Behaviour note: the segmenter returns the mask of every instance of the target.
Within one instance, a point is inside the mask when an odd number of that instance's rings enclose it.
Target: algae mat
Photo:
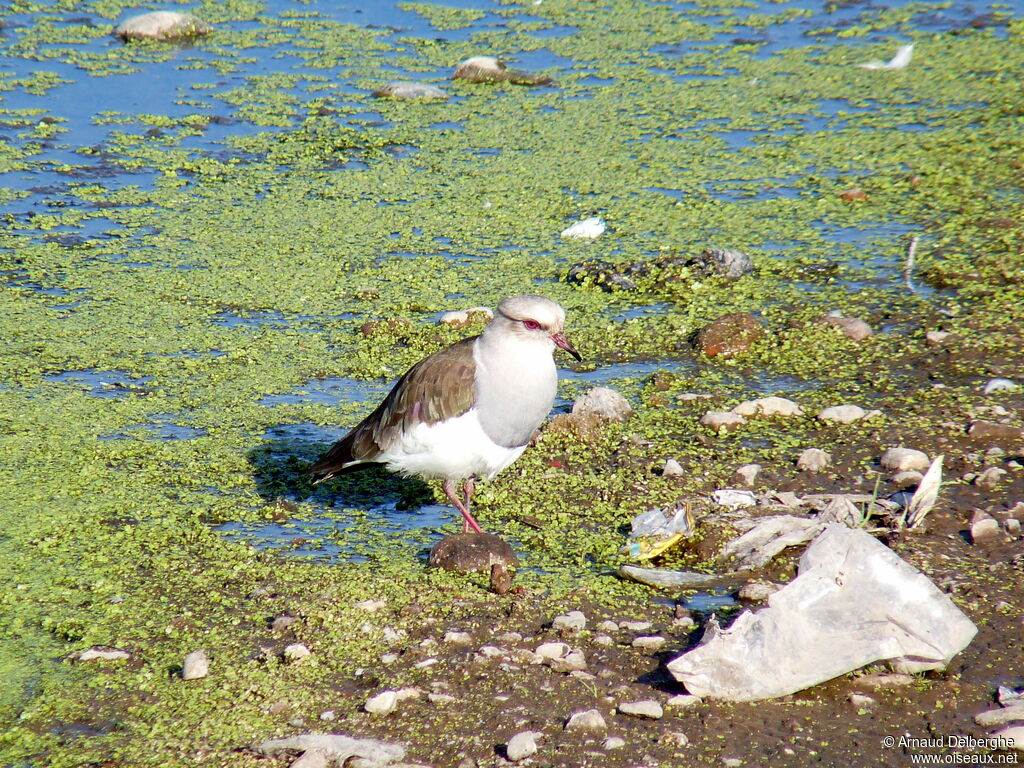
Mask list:
[[[571,337],[589,360],[563,386],[564,403],[595,381],[614,383],[639,407],[633,421],[588,439],[554,432],[479,495],[482,523],[515,541],[527,567],[519,582],[553,605],[572,589],[589,589],[599,602],[645,601],[644,592],[610,578],[628,521],[639,511],[720,486],[740,462],[787,465],[814,425],[771,426],[703,447],[696,409],[674,400],[681,391],[711,392],[727,407],[753,393],[799,394],[807,410],[852,398],[890,403],[882,422],[853,433],[876,440],[904,429],[907,417],[963,408],[985,375],[1019,373],[1022,97],[1024,24],[1018,10],[997,4],[969,13],[945,3],[827,6],[793,2],[564,2],[480,4],[478,8],[409,3],[356,12],[318,3],[201,2],[191,10],[215,25],[214,34],[186,45],[118,43],[109,34],[123,10],[110,2],[12,2],[3,13],[5,73],[0,78],[0,239],[3,567],[0,716],[4,762],[14,765],[185,765],[202,758],[237,766],[255,758],[232,753],[287,723],[267,707],[290,696],[315,709],[379,656],[382,627],[351,606],[381,596],[399,611],[396,627],[417,620],[399,609],[413,602],[442,620],[487,597],[478,581],[424,572],[423,551],[454,519],[432,506],[437,490],[375,474],[332,488],[310,489],[303,470],[413,361],[468,332],[438,326],[437,315],[526,291],[543,292],[568,307]],[[770,333],[737,362],[698,360],[687,337],[716,316],[754,311]],[[323,650],[315,664],[291,668],[259,650],[285,594],[301,601],[303,633]],[[916,391],[926,327],[975,338],[978,355],[959,361],[946,390]],[[551,76],[557,83],[537,88],[448,81],[456,62],[483,52]],[[734,282],[698,274],[684,260],[711,245],[752,254],[758,271]],[[569,267],[585,260],[636,266],[634,291],[567,283]],[[809,321],[832,310],[869,318],[881,332],[861,346]],[[412,102],[373,99],[372,89],[398,78],[444,87],[448,100]],[[174,673],[185,654],[201,645],[223,671],[214,686],[186,686]],[[95,667],[62,660],[95,644],[131,650],[128,664]],[[601,216],[609,229],[592,243],[559,238],[566,225]],[[866,70],[855,64],[888,57],[909,41],[916,51],[906,70]],[[651,472],[671,456],[689,470],[680,483]],[[246,533],[276,526],[269,548],[214,529]],[[921,237],[914,271],[903,274],[910,235]]]

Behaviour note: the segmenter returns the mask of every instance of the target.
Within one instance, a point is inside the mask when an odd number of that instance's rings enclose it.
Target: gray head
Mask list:
[[[504,299],[497,307],[497,311],[487,330],[492,332],[509,333],[522,340],[535,339],[540,342],[551,343],[565,350],[578,360],[583,359],[563,334],[565,318],[565,311],[559,304],[546,297],[533,294],[525,294]]]

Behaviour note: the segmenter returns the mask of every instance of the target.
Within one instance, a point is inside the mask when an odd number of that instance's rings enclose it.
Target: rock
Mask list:
[[[952,335],[948,332],[942,331],[928,331],[925,336],[926,342],[929,346],[934,347],[940,346]]]
[[[512,575],[504,564],[500,563],[492,563],[491,568],[489,587],[492,592],[499,595],[507,594],[510,590],[512,585]]]
[[[910,661],[933,668],[947,664],[974,636],[978,629],[933,583],[866,532],[831,523],[801,556],[798,577],[772,596],[769,607],[741,614],[727,630],[720,630],[716,619],[709,620],[702,644],[669,663],[668,670],[694,694],[736,701],[752,701],[787,695],[877,661]]]
[[[602,744],[602,748],[608,751],[621,748],[626,745],[626,741],[620,737],[613,736],[605,739]]]
[[[272,630],[276,632],[285,632],[291,625],[295,623],[296,619],[289,615],[281,615],[276,617],[275,617],[271,624]]]
[[[513,762],[517,762],[536,753],[538,748],[536,742],[537,733],[530,731],[524,731],[514,735],[508,742],[505,749],[507,759]]]
[[[596,645],[602,646],[606,647],[614,644],[614,639],[606,634],[597,634],[592,638],[592,642]]]
[[[907,488],[918,485],[923,478],[922,473],[916,470],[906,470],[894,474],[891,479],[894,484],[901,488]]]
[[[998,522],[989,515],[979,510],[975,512],[972,518],[970,528],[971,538],[973,543],[978,543],[985,540],[989,540],[997,538],[1000,532],[1000,528]]]
[[[873,698],[863,694],[851,693],[848,698],[851,704],[860,709],[869,709],[875,706],[878,702]]]
[[[1011,379],[1003,378],[993,378],[987,382],[983,390],[984,395],[991,394],[995,392],[1006,391],[1017,391],[1021,386]]]
[[[398,702],[398,695],[396,691],[387,690],[377,694],[367,700],[364,705],[364,710],[370,714],[379,715],[387,715],[394,711]]]
[[[834,315],[827,315],[819,319],[820,323],[831,325],[841,330],[846,337],[854,341],[860,341],[872,335],[872,328],[864,321],[857,318],[850,318]]]
[[[679,732],[668,732],[660,739],[663,743],[669,746],[678,748],[687,746],[691,743],[688,737],[685,733]]]
[[[448,94],[440,88],[428,84],[406,81],[393,81],[372,92],[375,97],[390,98],[401,100],[434,99],[448,99]]]
[[[542,659],[557,659],[564,658],[570,652],[570,648],[566,643],[558,642],[548,642],[542,644],[537,647],[534,653]]]
[[[473,644],[473,639],[470,633],[462,631],[447,631],[443,637],[443,642],[453,645],[460,646],[467,646]]]
[[[190,652],[183,660],[182,679],[189,680],[205,678],[209,673],[209,662],[205,653],[201,650]]]
[[[283,652],[283,657],[286,662],[291,663],[297,663],[302,661],[311,655],[310,649],[302,643],[295,643],[285,646]]]
[[[750,417],[759,413],[768,416],[778,415],[783,416],[800,416],[804,413],[797,403],[787,398],[773,396],[742,402],[730,410],[745,417]]]
[[[501,538],[493,534],[461,533],[447,536],[434,545],[429,554],[428,565],[462,573],[481,572],[490,572],[493,565],[499,564],[512,572],[518,568],[519,562],[512,548]]]
[[[658,720],[662,718],[664,714],[661,704],[655,700],[643,700],[635,702],[625,702],[617,705],[617,711],[622,714],[633,717]]]
[[[915,682],[915,678],[911,674],[888,673],[872,673],[855,678],[855,683],[872,688],[895,688],[910,685]]]
[[[561,658],[552,658],[546,659],[545,663],[553,670],[565,674],[585,670],[587,665],[585,656],[583,652],[579,650],[573,650]]]
[[[741,415],[730,412],[716,412],[712,411],[705,414],[700,418],[700,423],[716,431],[724,430],[728,432],[733,430],[746,423],[746,419]]]
[[[881,457],[880,462],[882,467],[891,471],[919,471],[923,472],[929,468],[930,464],[927,454],[918,450],[901,447],[894,447],[886,450]]]
[[[973,484],[985,490],[992,490],[1007,473],[1007,471],[998,467],[989,467],[974,478]]]
[[[690,709],[703,703],[703,700],[698,696],[690,694],[681,694],[670,697],[666,702],[665,706],[670,708],[679,709]]]
[[[269,740],[253,746],[253,750],[268,757],[276,757],[283,754],[294,753],[304,753],[311,750],[317,750],[327,755],[334,765],[347,765],[349,760],[360,759],[371,765],[381,766],[401,760],[405,755],[405,746],[373,739],[357,739],[339,734],[323,734],[311,733],[286,738]]]
[[[750,256],[740,250],[728,250],[717,248],[706,248],[699,256],[688,260],[687,265],[696,267],[698,271],[708,274],[717,274],[732,278],[739,278],[753,271],[754,265]]]
[[[552,623],[552,628],[562,633],[571,632],[577,632],[586,628],[587,622],[586,616],[582,611],[574,610],[562,615],[555,617]]]
[[[633,632],[646,632],[650,630],[652,626],[651,621],[641,620],[629,620],[620,622],[620,628]]]
[[[732,358],[745,352],[764,335],[760,322],[750,313],[730,313],[719,318],[698,332],[695,341],[695,346],[708,357]]]
[[[619,629],[619,625],[613,621],[607,620],[603,620],[596,625],[595,629],[598,631],[608,633],[616,633]]]
[[[446,312],[439,317],[438,322],[441,324],[459,328],[463,327],[469,324],[469,316],[467,312],[460,310]]]
[[[453,695],[441,693],[429,693],[427,695],[427,699],[431,704],[442,706],[452,704],[459,700]]]
[[[978,714],[974,717],[976,723],[984,727],[991,727],[1008,724],[1009,722],[1020,721],[1024,722],[1024,703],[1020,703],[1009,706],[985,711]]]
[[[386,600],[380,599],[367,599],[353,604],[353,607],[357,609],[373,613],[378,611],[386,606],[387,604]]]
[[[574,416],[585,417],[589,415],[595,415],[601,423],[624,422],[632,415],[633,410],[628,401],[620,394],[611,389],[597,386],[575,400],[571,411]]]
[[[337,714],[335,710],[326,710],[320,713],[319,718],[321,721],[325,721],[329,722],[337,719]]]
[[[756,506],[756,497],[751,491],[742,489],[721,489],[713,492],[712,497],[713,501],[717,504],[732,509]]]
[[[124,41],[142,39],[148,39],[160,41],[176,41],[209,34],[213,30],[212,26],[194,15],[168,11],[154,11],[129,18],[116,27],[113,34]]]
[[[762,601],[766,600],[773,594],[781,589],[782,585],[765,582],[750,582],[739,589],[738,595],[741,599],[749,601]]]
[[[1007,518],[1003,524],[1007,534],[1015,538],[1020,538],[1022,527],[1021,521],[1014,518]]]
[[[640,636],[634,638],[631,645],[636,649],[647,652],[656,652],[662,648],[666,642],[666,638],[659,636]]]
[[[579,711],[574,713],[569,717],[564,726],[564,730],[570,732],[600,733],[607,730],[607,724],[600,711],[596,709],[589,709],[591,710]]]
[[[816,448],[810,448],[803,451],[796,461],[796,467],[802,471],[818,472],[826,468],[831,464],[832,458],[831,454]]]
[[[560,232],[560,237],[571,239],[595,239],[606,231],[606,226],[602,219],[598,217],[591,217],[575,223]]]
[[[665,463],[662,472],[662,477],[675,477],[682,476],[684,473],[682,466],[675,458],[668,458]]]
[[[989,737],[1001,740],[1001,748],[1012,749],[1019,751],[1024,751],[1024,725],[1018,725],[1009,727],[996,732]]]
[[[817,418],[822,421],[840,423],[851,423],[863,419],[868,413],[858,406],[848,404],[828,407],[822,410],[817,414]]]
[[[968,436],[976,440],[1024,440],[1024,428],[1010,425],[979,420],[972,422],[968,430]]]
[[[95,646],[87,650],[69,655],[69,659],[81,662],[85,662],[98,660],[109,661],[119,661],[131,658],[131,654],[127,651],[115,648]]]
[[[566,277],[566,282],[584,286],[591,285],[596,286],[607,292],[618,290],[634,290],[638,287],[634,281],[622,273],[621,269],[612,263],[601,260],[586,260],[570,267]]]
[[[735,473],[735,478],[742,483],[748,485],[753,485],[756,481],[758,475],[762,469],[762,465],[755,463],[744,465],[738,468]]]
[[[840,198],[845,202],[851,202],[864,200],[868,197],[866,191],[857,187],[845,190],[840,193]]]
[[[541,85],[553,83],[550,77],[535,75],[526,72],[508,69],[506,65],[495,58],[486,56],[477,56],[461,61],[451,79],[461,79],[481,83],[508,82],[521,85]]]

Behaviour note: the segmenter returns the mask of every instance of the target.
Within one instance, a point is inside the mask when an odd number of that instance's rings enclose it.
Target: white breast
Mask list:
[[[461,416],[431,425],[421,423],[403,433],[400,439],[377,459],[386,463],[388,470],[408,476],[460,479],[471,477],[490,478],[515,461],[525,449],[525,445],[510,448],[496,444],[482,428],[476,408],[471,410]]]

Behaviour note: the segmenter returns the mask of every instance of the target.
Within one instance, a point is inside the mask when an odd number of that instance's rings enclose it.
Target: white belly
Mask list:
[[[378,461],[384,462],[389,470],[405,475],[429,478],[463,479],[470,477],[490,478],[515,461],[525,451],[525,446],[509,448],[494,443],[482,429],[475,408],[460,417],[432,425],[420,424],[403,434],[401,439],[380,454]]]

